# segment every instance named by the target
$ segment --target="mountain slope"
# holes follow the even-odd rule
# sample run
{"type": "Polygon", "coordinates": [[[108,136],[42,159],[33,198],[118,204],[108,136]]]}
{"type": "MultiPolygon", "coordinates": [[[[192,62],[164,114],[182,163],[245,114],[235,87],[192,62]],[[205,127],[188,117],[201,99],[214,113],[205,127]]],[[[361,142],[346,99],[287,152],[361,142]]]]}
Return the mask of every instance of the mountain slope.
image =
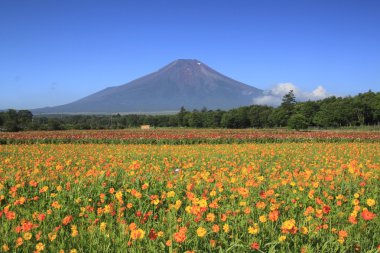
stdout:
{"type": "Polygon", "coordinates": [[[72,103],[54,107],[43,108],[32,110],[33,113],[113,113],[117,112],[126,113],[178,111],[182,105],[187,109],[199,109],[203,107],[210,109],[229,109],[235,107],[251,104],[253,98],[262,94],[262,90],[253,87],[234,80],[219,73],[201,62],[197,60],[189,60],[181,59],[173,62],[155,72],[120,86],[110,87],[88,96],[72,103]]]}

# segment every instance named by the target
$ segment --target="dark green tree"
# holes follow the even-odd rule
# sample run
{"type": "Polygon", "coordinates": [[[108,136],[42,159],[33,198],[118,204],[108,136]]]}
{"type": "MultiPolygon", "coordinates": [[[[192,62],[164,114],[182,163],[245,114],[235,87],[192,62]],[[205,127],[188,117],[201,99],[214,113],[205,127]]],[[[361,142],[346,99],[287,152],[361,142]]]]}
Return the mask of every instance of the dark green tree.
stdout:
{"type": "Polygon", "coordinates": [[[190,114],[189,121],[189,126],[192,127],[197,128],[201,128],[203,126],[202,117],[202,113],[197,110],[192,110],[194,111],[190,114]]]}
{"type": "Polygon", "coordinates": [[[298,113],[291,115],[288,121],[288,126],[290,129],[294,129],[298,131],[299,130],[303,129],[307,129],[309,125],[309,124],[305,116],[299,113],[298,113]]]}
{"type": "Polygon", "coordinates": [[[178,126],[184,126],[186,125],[184,121],[184,118],[187,113],[188,115],[188,113],[183,105],[180,109],[179,113],[177,114],[178,120],[178,126]]]}
{"type": "Polygon", "coordinates": [[[13,109],[9,109],[5,114],[4,127],[6,131],[15,132],[21,130],[19,126],[18,116],[17,111],[13,109]]]}
{"type": "Polygon", "coordinates": [[[29,129],[33,119],[33,114],[28,110],[19,110],[17,113],[19,127],[21,130],[25,130],[29,129]]]}

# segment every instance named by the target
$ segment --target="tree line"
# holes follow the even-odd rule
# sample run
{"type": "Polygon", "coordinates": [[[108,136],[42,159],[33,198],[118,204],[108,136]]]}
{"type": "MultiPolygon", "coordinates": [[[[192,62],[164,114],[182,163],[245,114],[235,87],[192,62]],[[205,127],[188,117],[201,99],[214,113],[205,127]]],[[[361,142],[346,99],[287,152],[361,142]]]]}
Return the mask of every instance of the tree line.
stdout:
{"type": "Polygon", "coordinates": [[[119,129],[137,127],[141,125],[150,125],[154,127],[181,127],[204,128],[263,128],[286,127],[294,129],[306,129],[309,127],[332,128],[347,126],[380,125],[380,92],[375,93],[371,91],[348,97],[337,97],[333,96],[322,100],[315,101],[297,102],[293,91],[291,91],[282,98],[281,106],[276,107],[257,105],[245,106],[225,111],[204,109],[188,111],[183,106],[177,114],[169,115],[138,115],[134,114],[126,115],[71,115],[41,116],[33,116],[29,110],[21,110],[17,111],[12,109],[0,113],[0,130],[5,131],[40,130],[94,129],[119,129]]]}

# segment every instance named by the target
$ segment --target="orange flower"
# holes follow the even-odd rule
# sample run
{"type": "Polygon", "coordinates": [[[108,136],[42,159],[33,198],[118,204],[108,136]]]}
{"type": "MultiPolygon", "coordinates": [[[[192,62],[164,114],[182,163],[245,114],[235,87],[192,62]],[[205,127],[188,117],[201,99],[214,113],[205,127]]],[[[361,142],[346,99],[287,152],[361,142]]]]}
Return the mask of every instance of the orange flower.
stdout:
{"type": "Polygon", "coordinates": [[[61,206],[58,201],[54,201],[51,205],[53,207],[57,209],[60,209],[61,207],[61,206]]]}
{"type": "Polygon", "coordinates": [[[239,189],[238,187],[238,192],[243,198],[247,198],[249,195],[249,190],[246,188],[240,187],[239,189]]]}
{"type": "Polygon", "coordinates": [[[313,213],[314,212],[314,208],[310,206],[308,206],[305,211],[304,214],[305,216],[309,216],[308,215],[313,213]]]}
{"type": "Polygon", "coordinates": [[[73,219],[74,218],[70,215],[65,217],[64,217],[62,221],[63,226],[64,225],[68,225],[73,219]]]}
{"type": "Polygon", "coordinates": [[[208,213],[206,217],[206,221],[210,222],[214,222],[215,218],[215,214],[211,213],[208,213]]]}
{"type": "Polygon", "coordinates": [[[9,248],[7,244],[4,244],[2,247],[3,252],[5,252],[9,251],[9,248]]]}
{"type": "Polygon", "coordinates": [[[32,187],[36,187],[38,184],[36,181],[32,180],[29,182],[29,185],[32,187]]]}
{"type": "Polygon", "coordinates": [[[5,213],[5,215],[7,219],[8,220],[12,220],[16,219],[16,213],[12,211],[9,211],[5,213]]]}
{"type": "Polygon", "coordinates": [[[38,214],[38,216],[37,216],[39,221],[41,221],[45,220],[46,216],[45,214],[41,213],[42,214],[38,214]]]}
{"type": "Polygon", "coordinates": [[[214,233],[218,233],[220,229],[219,225],[215,224],[212,226],[212,230],[214,233]]]}
{"type": "Polygon", "coordinates": [[[367,221],[370,220],[374,219],[376,216],[376,214],[367,210],[368,209],[364,209],[361,214],[362,218],[367,221]]]}
{"type": "Polygon", "coordinates": [[[16,247],[18,247],[22,245],[23,243],[23,239],[20,237],[19,236],[16,240],[16,247]]]}
{"type": "Polygon", "coordinates": [[[43,186],[39,191],[39,193],[43,193],[47,191],[49,187],[47,186],[43,186]]]}
{"type": "Polygon", "coordinates": [[[267,205],[263,202],[261,201],[256,203],[256,208],[260,209],[264,209],[266,206],[267,205]]]}
{"type": "Polygon", "coordinates": [[[279,217],[279,212],[278,210],[274,210],[270,212],[269,215],[269,220],[273,222],[277,221],[279,217]]]}
{"type": "Polygon", "coordinates": [[[174,233],[174,240],[179,243],[181,243],[185,241],[186,240],[186,236],[187,228],[185,227],[181,227],[178,232],[174,233]]]}
{"type": "Polygon", "coordinates": [[[350,215],[348,219],[351,224],[357,224],[358,222],[355,216],[350,215]]]}
{"type": "Polygon", "coordinates": [[[129,229],[132,231],[136,229],[137,229],[137,225],[135,223],[131,223],[129,226],[129,229]]]}
{"type": "Polygon", "coordinates": [[[346,238],[348,235],[347,231],[343,230],[340,230],[338,234],[340,238],[346,238]]]}

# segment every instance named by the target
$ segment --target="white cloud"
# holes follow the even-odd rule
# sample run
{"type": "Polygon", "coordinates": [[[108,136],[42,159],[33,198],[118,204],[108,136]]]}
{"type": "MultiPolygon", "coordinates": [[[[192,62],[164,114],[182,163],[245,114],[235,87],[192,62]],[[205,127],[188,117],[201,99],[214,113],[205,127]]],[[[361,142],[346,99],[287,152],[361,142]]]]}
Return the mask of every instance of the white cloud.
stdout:
{"type": "Polygon", "coordinates": [[[282,97],[287,94],[291,90],[293,90],[295,96],[297,101],[317,100],[326,98],[331,95],[326,91],[324,87],[320,86],[310,92],[306,92],[301,90],[292,83],[280,83],[268,91],[265,91],[263,96],[259,97],[253,99],[253,104],[264,105],[276,106],[280,105],[282,101],[282,97]]]}
{"type": "Polygon", "coordinates": [[[253,104],[262,105],[264,105],[277,106],[281,104],[281,97],[269,95],[263,95],[265,96],[258,97],[253,99],[253,104]]]}

